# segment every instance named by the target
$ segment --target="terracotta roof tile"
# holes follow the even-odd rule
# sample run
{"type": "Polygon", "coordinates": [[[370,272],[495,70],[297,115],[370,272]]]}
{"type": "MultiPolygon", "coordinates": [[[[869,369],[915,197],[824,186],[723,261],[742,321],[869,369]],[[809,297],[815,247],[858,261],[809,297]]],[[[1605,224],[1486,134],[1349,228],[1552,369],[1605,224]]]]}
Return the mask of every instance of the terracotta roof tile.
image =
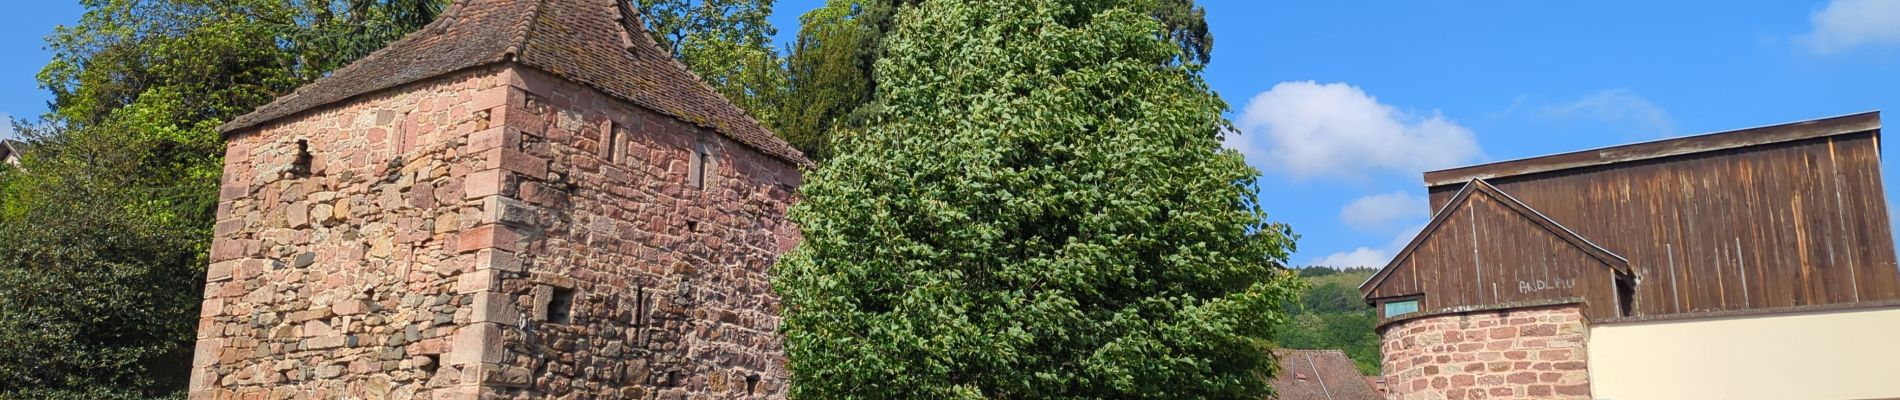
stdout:
{"type": "Polygon", "coordinates": [[[1378,400],[1383,399],[1359,372],[1354,362],[1340,350],[1310,350],[1276,349],[1272,351],[1280,371],[1271,384],[1278,400],[1378,400]]]}
{"type": "Polygon", "coordinates": [[[619,5],[619,0],[462,0],[449,7],[437,21],[382,49],[218,128],[227,134],[361,95],[473,67],[512,60],[591,87],[631,103],[714,130],[772,156],[803,165],[811,164],[804,156],[699,79],[648,36],[631,9],[619,5]],[[625,47],[621,34],[625,29],[637,30],[631,51],[625,47]]]}

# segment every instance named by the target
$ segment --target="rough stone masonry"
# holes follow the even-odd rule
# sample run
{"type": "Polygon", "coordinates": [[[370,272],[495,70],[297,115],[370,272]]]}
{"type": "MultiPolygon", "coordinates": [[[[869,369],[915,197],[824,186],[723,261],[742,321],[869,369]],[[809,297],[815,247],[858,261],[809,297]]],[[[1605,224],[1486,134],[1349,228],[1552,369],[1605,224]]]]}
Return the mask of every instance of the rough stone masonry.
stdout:
{"type": "Polygon", "coordinates": [[[1394,323],[1383,328],[1386,339],[1382,346],[1384,376],[1395,400],[1554,399],[1591,399],[1587,361],[1587,332],[1579,305],[1556,305],[1535,308],[1482,311],[1425,316],[1394,323]]]}
{"type": "Polygon", "coordinates": [[[798,240],[798,230],[784,218],[806,161],[699,82],[645,38],[631,12],[609,0],[471,0],[456,3],[431,27],[225,127],[228,148],[189,397],[199,399],[784,398],[785,373],[777,302],[768,284],[767,268],[798,240]]]}

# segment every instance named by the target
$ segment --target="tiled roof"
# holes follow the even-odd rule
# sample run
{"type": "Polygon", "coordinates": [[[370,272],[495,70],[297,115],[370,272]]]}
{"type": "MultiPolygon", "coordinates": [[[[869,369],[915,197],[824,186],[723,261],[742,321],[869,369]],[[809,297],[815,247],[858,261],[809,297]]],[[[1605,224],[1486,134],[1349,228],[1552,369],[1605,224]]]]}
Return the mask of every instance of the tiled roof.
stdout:
{"type": "Polygon", "coordinates": [[[1339,350],[1310,350],[1276,349],[1271,351],[1279,367],[1278,374],[1271,384],[1276,394],[1274,399],[1281,400],[1381,400],[1382,398],[1360,373],[1352,360],[1339,350]]]}
{"type": "Polygon", "coordinates": [[[716,92],[649,38],[631,9],[617,5],[620,0],[461,0],[450,6],[435,22],[380,50],[218,128],[227,134],[354,97],[473,67],[512,60],[591,87],[631,103],[714,130],[772,156],[803,165],[810,163],[802,154],[716,92]],[[630,52],[620,34],[627,29],[637,30],[630,52]]]}

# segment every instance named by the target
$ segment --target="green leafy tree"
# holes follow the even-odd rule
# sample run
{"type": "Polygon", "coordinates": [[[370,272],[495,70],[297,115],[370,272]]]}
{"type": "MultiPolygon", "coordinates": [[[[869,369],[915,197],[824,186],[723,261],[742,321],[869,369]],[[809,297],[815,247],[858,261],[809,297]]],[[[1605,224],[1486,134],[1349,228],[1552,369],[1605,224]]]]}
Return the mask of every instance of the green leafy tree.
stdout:
{"type": "Polygon", "coordinates": [[[0,221],[0,383],[0,398],[110,398],[143,399],[181,394],[192,354],[188,345],[193,336],[202,286],[200,232],[152,218],[172,206],[162,199],[175,195],[145,187],[139,178],[149,142],[130,142],[90,130],[37,141],[39,156],[25,160],[28,175],[19,170],[4,171],[6,179],[0,179],[0,203],[11,207],[0,221]]]}
{"type": "Polygon", "coordinates": [[[772,47],[769,37],[777,32],[767,20],[772,11],[773,0],[628,0],[633,2],[654,39],[718,92],[769,127],[777,121],[779,108],[773,106],[785,88],[785,70],[780,55],[772,47]]]}
{"type": "Polygon", "coordinates": [[[1360,311],[1368,310],[1356,289],[1337,284],[1330,283],[1311,287],[1302,296],[1302,303],[1306,312],[1329,313],[1360,311]]]}
{"type": "Polygon", "coordinates": [[[146,398],[179,396],[184,388],[214,213],[223,148],[215,127],[433,20],[446,0],[348,0],[313,2],[286,0],[86,0],[87,11],[75,25],[62,26],[46,38],[54,59],[38,74],[42,86],[53,93],[52,112],[27,129],[30,144],[24,168],[0,172],[0,383],[0,398],[146,398]]]}
{"type": "Polygon", "coordinates": [[[1232,126],[1221,116],[1227,105],[1208,88],[1195,67],[1171,62],[1182,55],[1144,1],[979,0],[926,2],[903,12],[876,71],[879,103],[861,133],[842,141],[834,158],[809,175],[790,217],[804,229],[805,240],[776,266],[774,288],[781,295],[794,398],[1262,398],[1273,363],[1266,354],[1273,327],[1283,323],[1299,282],[1280,264],[1294,245],[1286,225],[1267,222],[1252,189],[1258,173],[1220,143],[1232,126]]]}
{"type": "Polygon", "coordinates": [[[1380,338],[1376,331],[1377,315],[1360,297],[1356,287],[1377,271],[1370,268],[1356,268],[1338,269],[1327,267],[1306,267],[1298,270],[1300,275],[1309,285],[1301,294],[1298,302],[1287,306],[1295,313],[1295,317],[1279,328],[1276,343],[1283,347],[1299,349],[1337,349],[1343,351],[1354,360],[1361,372],[1370,375],[1380,372],[1380,338]]]}
{"type": "Polygon", "coordinates": [[[1205,18],[1205,8],[1196,4],[1191,0],[1155,0],[1152,14],[1169,28],[1165,36],[1182,50],[1181,55],[1169,61],[1176,63],[1204,65],[1211,61],[1213,46],[1213,39],[1205,18]]]}
{"type": "MultiPolygon", "coordinates": [[[[801,27],[796,40],[788,49],[786,87],[781,99],[775,102],[778,109],[775,131],[816,161],[830,158],[836,137],[850,135],[864,127],[869,105],[879,90],[874,71],[877,60],[886,54],[886,38],[894,29],[899,11],[919,4],[923,0],[830,0],[824,6],[801,15],[801,27]]],[[[1161,0],[1145,6],[1168,29],[1164,36],[1184,51],[1168,62],[1204,64],[1210,61],[1213,41],[1205,20],[1205,10],[1190,0],[1161,0]]]]}
{"type": "Polygon", "coordinates": [[[822,7],[801,16],[801,29],[795,42],[788,48],[786,94],[777,105],[780,109],[776,129],[779,134],[814,160],[825,160],[831,156],[834,136],[843,136],[862,125],[861,107],[870,102],[876,92],[873,70],[877,59],[884,54],[884,39],[894,26],[896,13],[906,7],[912,6],[922,0],[831,0],[822,7]]]}

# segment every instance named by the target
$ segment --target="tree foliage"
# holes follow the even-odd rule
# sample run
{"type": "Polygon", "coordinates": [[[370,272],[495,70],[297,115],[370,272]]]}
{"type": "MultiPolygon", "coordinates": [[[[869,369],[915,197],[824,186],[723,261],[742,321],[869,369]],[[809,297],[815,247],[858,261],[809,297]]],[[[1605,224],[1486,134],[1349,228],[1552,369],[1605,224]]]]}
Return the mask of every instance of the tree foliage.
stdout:
{"type": "Polygon", "coordinates": [[[1222,144],[1225,105],[1206,85],[1195,66],[1175,63],[1182,55],[1145,1],[979,0],[925,3],[903,11],[874,74],[879,88],[863,132],[840,142],[839,152],[808,177],[790,217],[804,229],[805,240],[776,266],[774,288],[782,297],[794,398],[1262,398],[1272,363],[1265,353],[1274,327],[1286,321],[1281,305],[1293,301],[1297,282],[1280,264],[1293,246],[1286,225],[1267,222],[1251,189],[1258,173],[1222,144]]]}
{"type": "Polygon", "coordinates": [[[38,74],[41,85],[53,94],[52,112],[27,128],[29,145],[23,168],[0,172],[0,382],[0,398],[149,398],[181,395],[185,385],[221,166],[222,143],[214,128],[435,19],[447,0],[349,0],[314,2],[290,0],[85,0],[86,12],[76,24],[61,27],[46,38],[54,59],[38,74]]]}
{"type": "Polygon", "coordinates": [[[1309,285],[1301,294],[1298,303],[1287,305],[1295,316],[1279,329],[1280,334],[1276,339],[1277,344],[1287,348],[1304,349],[1340,349],[1354,360],[1362,374],[1374,375],[1380,371],[1380,338],[1376,331],[1377,317],[1372,308],[1365,304],[1356,287],[1375,273],[1377,269],[1365,268],[1349,268],[1344,270],[1326,267],[1306,267],[1299,270],[1299,274],[1309,285]]]}
{"type": "Polygon", "coordinates": [[[767,19],[772,11],[773,0],[628,0],[634,3],[652,37],[723,96],[745,110],[768,127],[774,126],[779,109],[775,105],[785,87],[785,72],[781,58],[769,41],[776,32],[767,19]]]}
{"type": "Polygon", "coordinates": [[[0,219],[0,382],[0,398],[150,398],[181,394],[192,354],[189,345],[196,326],[197,307],[202,289],[202,232],[152,217],[166,214],[170,193],[154,191],[138,180],[145,150],[140,142],[129,142],[89,130],[38,140],[42,148],[56,148],[61,154],[32,157],[24,163],[30,174],[6,170],[0,189],[7,215],[0,219]]]}
{"type": "MultiPolygon", "coordinates": [[[[886,38],[894,29],[898,12],[918,4],[923,0],[828,0],[825,5],[801,16],[801,28],[786,57],[786,79],[783,97],[776,101],[775,131],[814,160],[829,159],[838,136],[848,136],[864,127],[870,106],[879,86],[875,73],[876,61],[886,55],[886,38]]],[[[1162,35],[1182,49],[1182,54],[1168,61],[1177,64],[1204,64],[1210,60],[1213,40],[1205,21],[1205,10],[1190,0],[1160,0],[1145,6],[1168,30],[1162,35]]]]}
{"type": "Polygon", "coordinates": [[[827,160],[832,152],[833,137],[846,135],[862,125],[861,107],[870,102],[877,90],[873,75],[875,61],[884,55],[884,39],[895,24],[895,15],[904,8],[915,5],[921,0],[833,0],[801,17],[801,29],[795,42],[788,46],[786,95],[777,105],[780,109],[776,129],[779,134],[814,160],[827,160]]]}

